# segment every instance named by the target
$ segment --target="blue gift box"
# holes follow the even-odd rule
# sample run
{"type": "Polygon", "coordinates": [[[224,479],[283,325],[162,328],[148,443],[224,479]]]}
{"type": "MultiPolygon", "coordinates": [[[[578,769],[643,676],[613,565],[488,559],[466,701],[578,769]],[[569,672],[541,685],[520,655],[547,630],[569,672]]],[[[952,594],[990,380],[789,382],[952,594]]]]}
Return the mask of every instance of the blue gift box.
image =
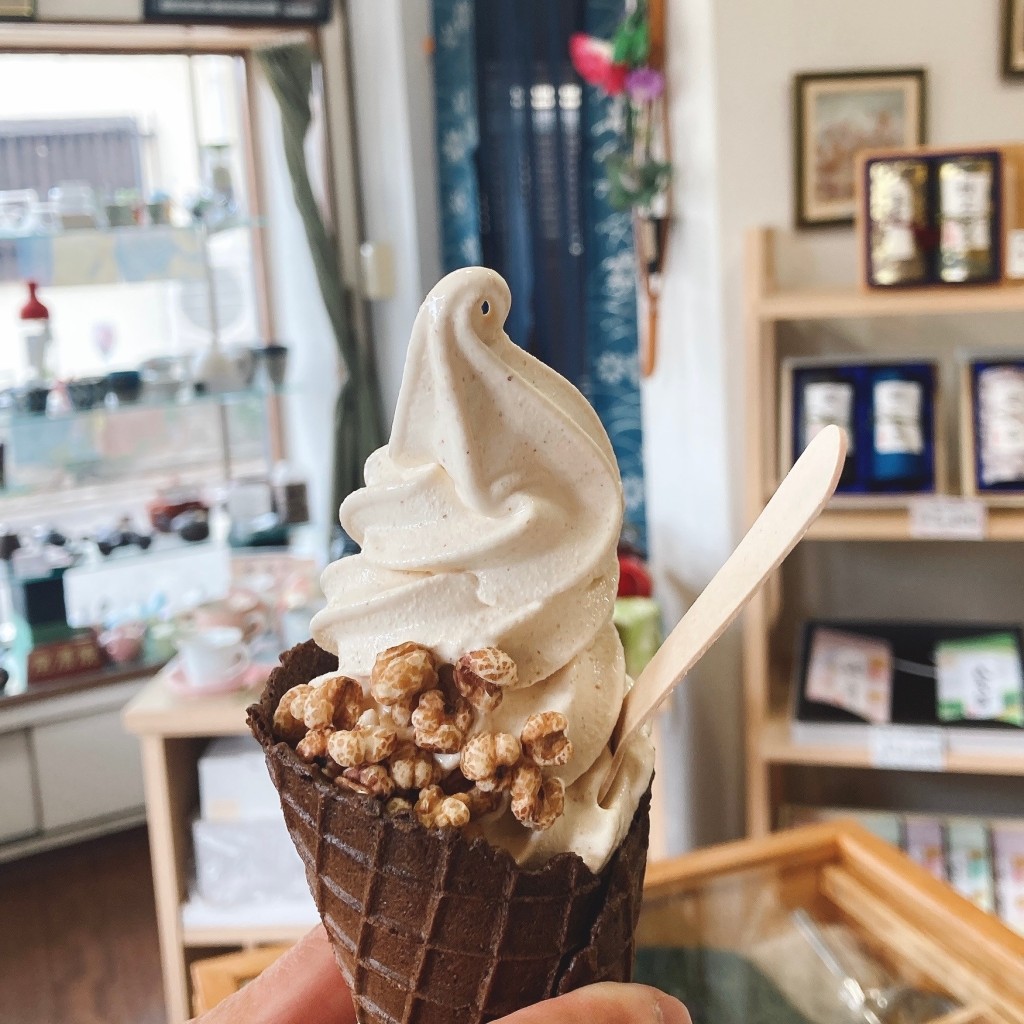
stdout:
{"type": "Polygon", "coordinates": [[[793,365],[790,422],[793,461],[807,444],[807,386],[830,382],[851,390],[849,405],[850,452],[836,493],[855,495],[887,495],[933,493],[937,490],[935,433],[938,368],[936,362],[842,362],[793,365]],[[915,416],[899,416],[899,403],[916,408],[915,416]]]}

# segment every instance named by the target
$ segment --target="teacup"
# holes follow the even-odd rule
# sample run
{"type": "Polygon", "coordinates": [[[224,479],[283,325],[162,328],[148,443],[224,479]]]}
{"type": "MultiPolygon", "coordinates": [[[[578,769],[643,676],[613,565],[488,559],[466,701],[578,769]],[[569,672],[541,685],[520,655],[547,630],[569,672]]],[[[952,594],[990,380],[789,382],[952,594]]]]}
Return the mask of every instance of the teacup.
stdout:
{"type": "Polygon", "coordinates": [[[265,631],[268,625],[268,615],[266,609],[255,595],[244,591],[232,591],[226,598],[202,604],[193,609],[189,616],[190,620],[197,628],[230,627],[241,630],[245,640],[250,641],[265,631]]]}
{"type": "Polygon", "coordinates": [[[243,671],[249,664],[249,656],[244,643],[241,629],[229,626],[217,626],[190,630],[179,635],[176,642],[185,675],[192,688],[198,690],[216,687],[226,679],[243,671]]]}

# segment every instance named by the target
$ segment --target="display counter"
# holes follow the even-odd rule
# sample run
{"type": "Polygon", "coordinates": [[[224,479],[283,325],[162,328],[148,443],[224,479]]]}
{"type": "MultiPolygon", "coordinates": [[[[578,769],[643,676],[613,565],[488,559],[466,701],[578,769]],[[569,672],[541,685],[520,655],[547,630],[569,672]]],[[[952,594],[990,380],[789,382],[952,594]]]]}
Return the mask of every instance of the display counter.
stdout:
{"type": "Polygon", "coordinates": [[[1024,939],[969,903],[896,850],[853,823],[841,822],[798,829],[710,849],[649,866],[638,936],[637,980],[655,985],[685,1001],[696,1024],[1019,1024],[1024,1020],[1024,939]]]}

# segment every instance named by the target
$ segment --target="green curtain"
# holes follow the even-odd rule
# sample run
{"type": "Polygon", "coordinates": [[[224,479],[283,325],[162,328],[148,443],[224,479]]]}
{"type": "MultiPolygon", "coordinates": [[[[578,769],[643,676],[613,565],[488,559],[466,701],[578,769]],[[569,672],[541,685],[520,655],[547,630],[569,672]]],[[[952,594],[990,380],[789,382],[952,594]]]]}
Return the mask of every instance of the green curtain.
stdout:
{"type": "Polygon", "coordinates": [[[311,186],[303,144],[311,122],[310,99],[315,58],[311,50],[301,43],[262,49],[256,56],[279,105],[285,153],[295,199],[311,251],[319,285],[335,336],[338,352],[348,376],[336,401],[334,423],[334,452],[331,521],[336,523],[337,509],[345,496],[363,485],[363,465],[369,454],[384,443],[382,405],[375,358],[371,346],[361,343],[351,325],[336,245],[324,222],[311,186]]]}

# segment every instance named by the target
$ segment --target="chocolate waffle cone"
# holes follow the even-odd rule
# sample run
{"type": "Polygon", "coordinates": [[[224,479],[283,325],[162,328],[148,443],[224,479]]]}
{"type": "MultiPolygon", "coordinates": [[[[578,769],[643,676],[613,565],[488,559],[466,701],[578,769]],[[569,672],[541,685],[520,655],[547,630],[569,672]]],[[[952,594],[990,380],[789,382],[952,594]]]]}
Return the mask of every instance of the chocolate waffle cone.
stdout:
{"type": "Polygon", "coordinates": [[[336,786],[272,734],[273,711],[285,690],[337,668],[337,659],[309,641],[288,651],[269,679],[259,703],[249,708],[249,725],[265,751],[268,768],[279,793],[287,826],[306,867],[307,879],[343,973],[351,988],[359,1024],[481,1024],[551,996],[598,981],[629,981],[632,972],[635,932],[646,860],[650,793],[644,795],[626,838],[602,872],[596,876],[576,854],[559,854],[538,870],[521,869],[506,852],[452,830],[427,830],[411,814],[385,815],[382,802],[336,786]]]}

